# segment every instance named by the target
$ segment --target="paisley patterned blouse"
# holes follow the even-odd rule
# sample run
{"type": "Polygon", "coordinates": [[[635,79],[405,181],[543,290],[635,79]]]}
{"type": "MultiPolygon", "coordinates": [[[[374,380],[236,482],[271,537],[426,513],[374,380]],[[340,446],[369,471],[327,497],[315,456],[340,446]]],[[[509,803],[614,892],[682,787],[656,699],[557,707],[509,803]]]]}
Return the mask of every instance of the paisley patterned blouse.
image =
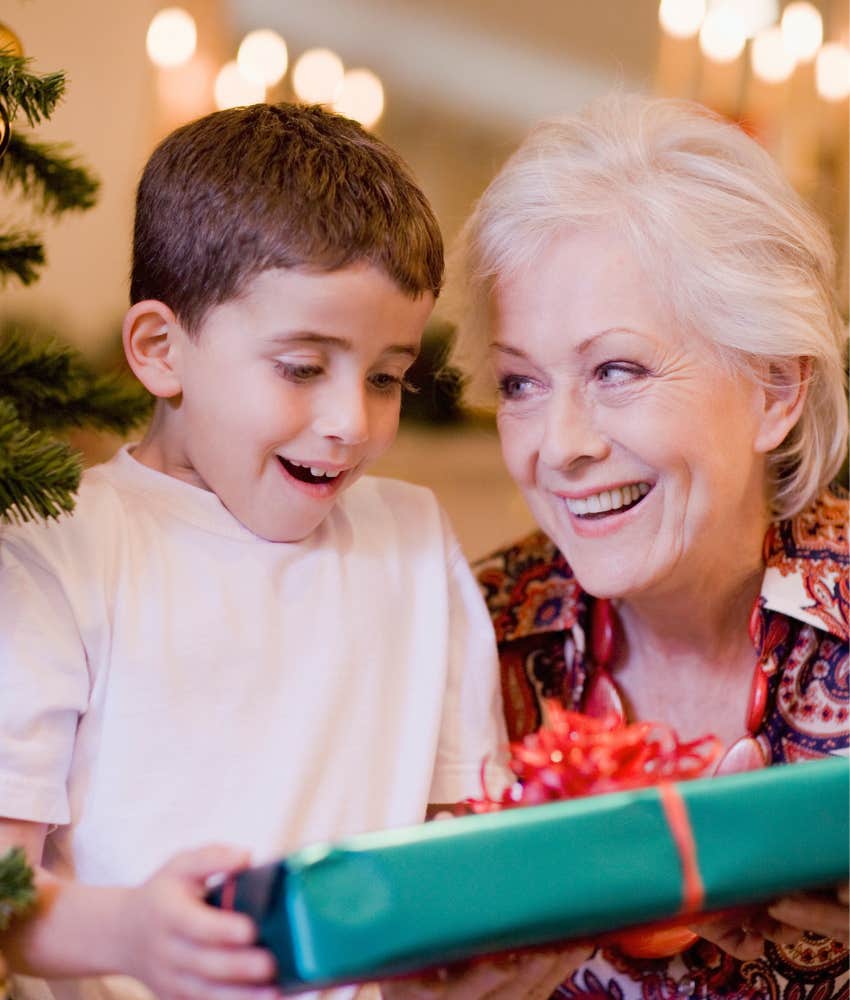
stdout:
{"type": "MultiPolygon", "coordinates": [[[[846,490],[833,486],[808,510],[791,520],[772,524],[764,541],[765,573],[761,593],[751,619],[751,635],[768,682],[767,708],[755,737],[770,764],[848,753],[848,672],[848,609],[850,597],[846,490]]],[[[593,662],[587,647],[593,598],[582,591],[562,555],[542,533],[536,533],[480,562],[476,570],[495,625],[500,653],[503,691],[509,737],[513,742],[542,724],[544,698],[559,697],[568,708],[580,708],[593,676],[593,662]]],[[[702,939],[673,959],[631,959],[613,949],[601,948],[554,993],[553,998],[613,998],[620,1000],[683,1000],[687,998],[739,998],[749,1000],[848,1000],[848,951],[835,941],[808,934],[793,948],[767,943],[763,959],[741,963],[702,939]]]]}

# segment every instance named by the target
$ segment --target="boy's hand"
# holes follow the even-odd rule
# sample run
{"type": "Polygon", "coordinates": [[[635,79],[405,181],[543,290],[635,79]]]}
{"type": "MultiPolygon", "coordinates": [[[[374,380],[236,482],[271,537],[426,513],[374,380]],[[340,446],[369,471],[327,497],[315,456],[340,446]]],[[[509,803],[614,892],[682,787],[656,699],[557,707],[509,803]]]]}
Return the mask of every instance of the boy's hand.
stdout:
{"type": "Polygon", "coordinates": [[[147,984],[160,1000],[275,1000],[280,994],[274,986],[275,966],[272,955],[268,951],[255,946],[256,928],[248,916],[216,909],[203,901],[207,877],[217,873],[228,874],[242,869],[249,864],[248,853],[227,847],[210,846],[178,854],[141,886],[128,890],[128,904],[124,909],[124,918],[116,929],[122,969],[147,984]]]}

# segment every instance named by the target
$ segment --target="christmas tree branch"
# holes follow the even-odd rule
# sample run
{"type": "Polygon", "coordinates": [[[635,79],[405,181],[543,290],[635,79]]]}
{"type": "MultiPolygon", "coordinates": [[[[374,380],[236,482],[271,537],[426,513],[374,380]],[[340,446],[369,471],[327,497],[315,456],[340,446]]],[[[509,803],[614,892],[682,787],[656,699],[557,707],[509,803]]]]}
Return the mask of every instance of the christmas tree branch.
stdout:
{"type": "Polygon", "coordinates": [[[40,193],[39,206],[42,211],[57,214],[72,209],[84,210],[94,205],[99,185],[99,181],[66,154],[62,145],[38,143],[15,132],[11,135],[8,148],[0,164],[0,178],[9,186],[18,185],[25,196],[33,196],[34,188],[40,193]]]}
{"type": "Polygon", "coordinates": [[[9,232],[0,234],[0,285],[12,274],[26,286],[32,283],[38,278],[38,270],[45,264],[45,259],[43,245],[32,232],[9,232]]]}
{"type": "Polygon", "coordinates": [[[0,857],[0,931],[4,930],[14,916],[24,913],[34,903],[36,894],[33,882],[33,875],[22,849],[15,847],[0,857]]]}
{"type": "Polygon", "coordinates": [[[5,51],[0,56],[0,93],[3,97],[10,120],[15,118],[19,110],[23,112],[32,127],[45,119],[49,119],[65,88],[65,77],[61,71],[40,76],[27,71],[27,67],[33,61],[26,57],[13,55],[5,51]]]}
{"type": "Polygon", "coordinates": [[[127,375],[115,373],[96,374],[87,367],[79,354],[68,346],[50,340],[36,339],[8,327],[0,332],[0,381],[5,397],[14,404],[18,417],[30,427],[43,430],[78,426],[85,426],[125,433],[149,417],[154,400],[140,384],[127,375]]]}
{"type": "Polygon", "coordinates": [[[74,499],[82,471],[82,459],[65,444],[54,439],[46,431],[31,431],[20,420],[13,405],[7,400],[0,398],[0,520],[13,521],[26,521],[38,518],[55,518],[73,509],[74,499]]]}

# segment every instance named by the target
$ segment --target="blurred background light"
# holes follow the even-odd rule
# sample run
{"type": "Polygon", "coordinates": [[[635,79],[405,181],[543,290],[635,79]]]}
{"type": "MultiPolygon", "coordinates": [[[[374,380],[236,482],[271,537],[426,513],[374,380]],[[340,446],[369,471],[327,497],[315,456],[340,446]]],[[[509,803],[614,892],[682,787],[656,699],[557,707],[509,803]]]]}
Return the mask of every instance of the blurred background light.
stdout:
{"type": "Polygon", "coordinates": [[[707,13],[699,33],[700,48],[705,56],[717,62],[730,62],[737,58],[743,50],[746,43],[745,23],[737,7],[728,3],[713,7],[707,13]]]}
{"type": "Polygon", "coordinates": [[[329,49],[323,48],[314,48],[304,52],[295,63],[292,79],[293,87],[298,98],[305,103],[330,104],[335,100],[341,90],[344,74],[343,64],[338,55],[329,49]]]}
{"type": "Polygon", "coordinates": [[[160,10],[152,19],[148,28],[146,38],[146,48],[151,61],[162,67],[174,67],[186,63],[195,52],[197,37],[195,21],[188,12],[177,6],[160,10]]]}
{"type": "Polygon", "coordinates": [[[815,69],[816,88],[821,97],[829,101],[837,101],[842,100],[850,96],[850,49],[846,46],[836,42],[831,42],[823,45],[817,55],[815,69]]]}
{"type": "Polygon", "coordinates": [[[749,38],[754,38],[763,30],[776,24],[779,16],[779,7],[778,0],[715,0],[716,5],[722,4],[736,7],[743,24],[745,36],[749,38]]]}
{"type": "Polygon", "coordinates": [[[238,49],[237,62],[244,77],[267,87],[275,86],[283,77],[288,65],[288,53],[286,44],[282,36],[272,29],[258,29],[248,33],[243,39],[238,49]]]}
{"type": "Polygon", "coordinates": [[[807,62],[814,58],[823,39],[823,26],[821,14],[811,3],[802,0],[789,4],[782,13],[781,26],[786,46],[797,61],[807,62]]]}
{"type": "Polygon", "coordinates": [[[659,21],[664,31],[675,37],[686,38],[696,35],[702,24],[706,11],[706,0],[661,0],[659,11],[659,21]]]}
{"type": "Polygon", "coordinates": [[[370,70],[363,68],[349,70],[345,73],[339,94],[332,104],[335,110],[357,121],[366,128],[371,128],[380,118],[384,108],[384,90],[380,79],[370,70]]]}
{"type": "Polygon", "coordinates": [[[763,81],[769,83],[781,83],[789,77],[795,68],[796,63],[793,55],[787,48],[782,30],[779,26],[773,26],[760,32],[752,42],[751,53],[751,64],[754,75],[763,81]]]}
{"type": "Polygon", "coordinates": [[[236,61],[230,61],[223,66],[217,75],[214,86],[214,94],[216,107],[221,110],[228,108],[253,104],[262,102],[265,98],[265,89],[263,85],[248,79],[243,75],[236,61]]]}
{"type": "Polygon", "coordinates": [[[8,27],[4,24],[0,24],[0,50],[5,50],[5,55],[19,56],[23,56],[23,47],[21,42],[17,35],[8,27]]]}

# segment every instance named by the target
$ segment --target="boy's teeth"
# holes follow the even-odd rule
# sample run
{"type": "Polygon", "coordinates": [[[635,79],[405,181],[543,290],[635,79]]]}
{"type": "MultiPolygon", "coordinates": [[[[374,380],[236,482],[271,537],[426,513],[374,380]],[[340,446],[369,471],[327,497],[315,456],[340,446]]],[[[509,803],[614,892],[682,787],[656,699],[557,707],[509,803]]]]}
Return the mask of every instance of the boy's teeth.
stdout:
{"type": "Polygon", "coordinates": [[[305,468],[315,477],[322,477],[330,479],[334,479],[338,477],[340,473],[338,472],[330,472],[289,459],[287,460],[290,464],[299,468],[305,468]]]}
{"type": "Polygon", "coordinates": [[[649,492],[651,486],[645,482],[638,482],[579,499],[564,498],[567,507],[570,512],[578,516],[618,510],[623,507],[632,505],[649,492]]]}

